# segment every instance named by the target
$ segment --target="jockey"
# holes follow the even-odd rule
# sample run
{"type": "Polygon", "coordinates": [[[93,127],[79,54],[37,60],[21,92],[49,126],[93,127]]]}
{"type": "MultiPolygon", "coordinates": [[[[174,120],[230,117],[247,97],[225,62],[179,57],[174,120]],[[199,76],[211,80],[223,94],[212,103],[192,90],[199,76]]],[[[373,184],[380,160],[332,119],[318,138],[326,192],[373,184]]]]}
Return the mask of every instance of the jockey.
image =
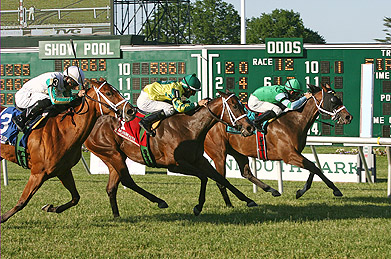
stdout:
{"type": "Polygon", "coordinates": [[[279,85],[265,86],[257,89],[249,96],[248,106],[251,110],[263,113],[254,120],[254,125],[259,129],[265,133],[264,124],[271,119],[277,116],[286,111],[299,109],[312,94],[310,93],[305,93],[303,97],[298,98],[302,92],[300,84],[297,79],[289,79],[285,85],[286,86],[279,85]]]}
{"type": "Polygon", "coordinates": [[[18,128],[25,133],[26,128],[25,124],[33,119],[48,106],[58,104],[66,104],[78,97],[84,96],[85,90],[79,91],[77,95],[72,95],[72,89],[74,89],[78,86],[83,84],[85,78],[82,70],[76,66],[69,66],[63,73],[59,72],[48,72],[40,75],[28,81],[15,95],[15,103],[18,108],[24,109],[22,113],[12,119],[18,128]]]}
{"type": "Polygon", "coordinates": [[[202,100],[192,103],[182,99],[185,99],[196,94],[196,92],[201,90],[201,83],[195,74],[184,76],[181,82],[173,81],[159,81],[145,86],[141,92],[137,100],[137,105],[142,111],[150,113],[150,115],[143,118],[138,124],[149,134],[153,134],[151,127],[153,123],[170,116],[177,112],[181,113],[189,111],[206,104],[207,100],[202,100]]]}

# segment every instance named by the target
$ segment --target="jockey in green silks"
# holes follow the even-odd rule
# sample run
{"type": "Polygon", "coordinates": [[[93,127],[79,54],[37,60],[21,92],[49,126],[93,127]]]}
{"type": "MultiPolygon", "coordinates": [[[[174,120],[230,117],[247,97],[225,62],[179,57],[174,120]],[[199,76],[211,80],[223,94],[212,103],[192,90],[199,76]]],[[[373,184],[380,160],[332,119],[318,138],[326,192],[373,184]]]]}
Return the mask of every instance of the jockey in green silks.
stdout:
{"type": "Polygon", "coordinates": [[[195,74],[184,76],[184,78],[179,82],[175,81],[159,81],[145,86],[137,100],[137,105],[139,109],[145,112],[151,113],[150,115],[143,118],[138,124],[149,134],[153,134],[151,127],[153,123],[170,116],[177,112],[182,113],[193,110],[199,106],[206,105],[204,104],[208,101],[204,99],[197,102],[187,102],[186,99],[196,94],[196,92],[201,90],[201,83],[195,74]]]}
{"type": "Polygon", "coordinates": [[[282,113],[291,110],[296,110],[300,108],[312,94],[310,93],[305,93],[303,97],[298,98],[302,92],[302,90],[299,81],[296,79],[290,79],[284,86],[280,85],[264,86],[257,89],[250,95],[248,103],[249,108],[254,111],[262,113],[261,115],[257,117],[254,121],[254,125],[259,129],[265,133],[264,125],[271,119],[276,117],[282,113]]]}

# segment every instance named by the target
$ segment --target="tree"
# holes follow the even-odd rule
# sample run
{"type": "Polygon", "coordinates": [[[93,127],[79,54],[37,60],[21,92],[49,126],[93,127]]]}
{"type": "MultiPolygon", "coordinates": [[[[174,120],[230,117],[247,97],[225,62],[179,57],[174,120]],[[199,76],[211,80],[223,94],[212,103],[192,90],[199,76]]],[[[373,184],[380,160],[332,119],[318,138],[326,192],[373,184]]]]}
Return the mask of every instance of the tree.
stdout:
{"type": "Polygon", "coordinates": [[[251,44],[252,43],[265,43],[265,38],[303,38],[303,42],[308,43],[325,43],[324,37],[313,31],[311,29],[305,28],[302,20],[299,13],[295,13],[292,9],[291,11],[280,9],[276,9],[270,14],[262,13],[260,17],[253,17],[247,21],[246,42],[251,44]]]}
{"type": "Polygon", "coordinates": [[[161,2],[156,8],[153,12],[152,16],[144,25],[143,30],[143,34],[146,35],[146,41],[160,42],[180,44],[185,43],[190,43],[190,34],[191,30],[190,25],[190,18],[191,6],[186,4],[182,4],[180,1],[176,2],[170,2],[161,2]]]}
{"type": "Polygon", "coordinates": [[[147,40],[154,40],[158,39],[159,42],[175,43],[210,44],[236,44],[240,43],[240,17],[233,5],[220,0],[208,0],[204,1],[198,0],[191,4],[189,9],[184,5],[173,2],[162,4],[154,13],[147,24],[143,27],[143,33],[148,36],[147,40]],[[186,37],[190,34],[190,42],[186,41],[186,37]],[[190,27],[188,17],[191,16],[190,27]]]}
{"type": "Polygon", "coordinates": [[[240,17],[232,4],[229,4],[221,0],[207,0],[203,1],[197,0],[192,7],[192,43],[197,44],[236,44],[240,43],[240,17]]]}
{"type": "Polygon", "coordinates": [[[386,28],[382,31],[386,32],[386,36],[385,39],[375,39],[376,41],[384,43],[391,43],[391,17],[384,17],[383,21],[386,22],[383,24],[386,28]]]}

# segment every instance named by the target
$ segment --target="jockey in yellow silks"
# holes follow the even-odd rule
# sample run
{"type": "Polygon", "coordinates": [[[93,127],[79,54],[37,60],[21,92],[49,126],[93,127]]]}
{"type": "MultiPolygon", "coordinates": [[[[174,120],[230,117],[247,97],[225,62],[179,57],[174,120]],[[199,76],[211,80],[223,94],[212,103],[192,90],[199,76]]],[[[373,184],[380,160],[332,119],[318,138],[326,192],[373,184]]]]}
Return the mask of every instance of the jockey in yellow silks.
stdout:
{"type": "Polygon", "coordinates": [[[137,105],[140,110],[144,112],[151,113],[150,115],[143,118],[139,124],[148,134],[152,134],[151,125],[155,122],[170,116],[177,112],[181,113],[193,110],[199,106],[205,104],[207,100],[201,100],[197,102],[188,102],[186,99],[196,94],[196,92],[201,90],[201,85],[200,81],[195,74],[185,76],[181,81],[161,81],[155,82],[144,87],[137,100],[137,105]]]}

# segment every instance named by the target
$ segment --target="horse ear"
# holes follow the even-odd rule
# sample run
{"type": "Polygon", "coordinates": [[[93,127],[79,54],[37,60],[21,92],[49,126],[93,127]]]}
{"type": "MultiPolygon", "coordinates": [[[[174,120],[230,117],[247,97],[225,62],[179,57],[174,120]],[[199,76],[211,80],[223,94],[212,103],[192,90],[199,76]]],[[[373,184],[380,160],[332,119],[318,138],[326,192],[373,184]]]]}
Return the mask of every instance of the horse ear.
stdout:
{"type": "Polygon", "coordinates": [[[226,92],[218,91],[218,95],[221,96],[225,96],[228,94],[226,92]]]}

